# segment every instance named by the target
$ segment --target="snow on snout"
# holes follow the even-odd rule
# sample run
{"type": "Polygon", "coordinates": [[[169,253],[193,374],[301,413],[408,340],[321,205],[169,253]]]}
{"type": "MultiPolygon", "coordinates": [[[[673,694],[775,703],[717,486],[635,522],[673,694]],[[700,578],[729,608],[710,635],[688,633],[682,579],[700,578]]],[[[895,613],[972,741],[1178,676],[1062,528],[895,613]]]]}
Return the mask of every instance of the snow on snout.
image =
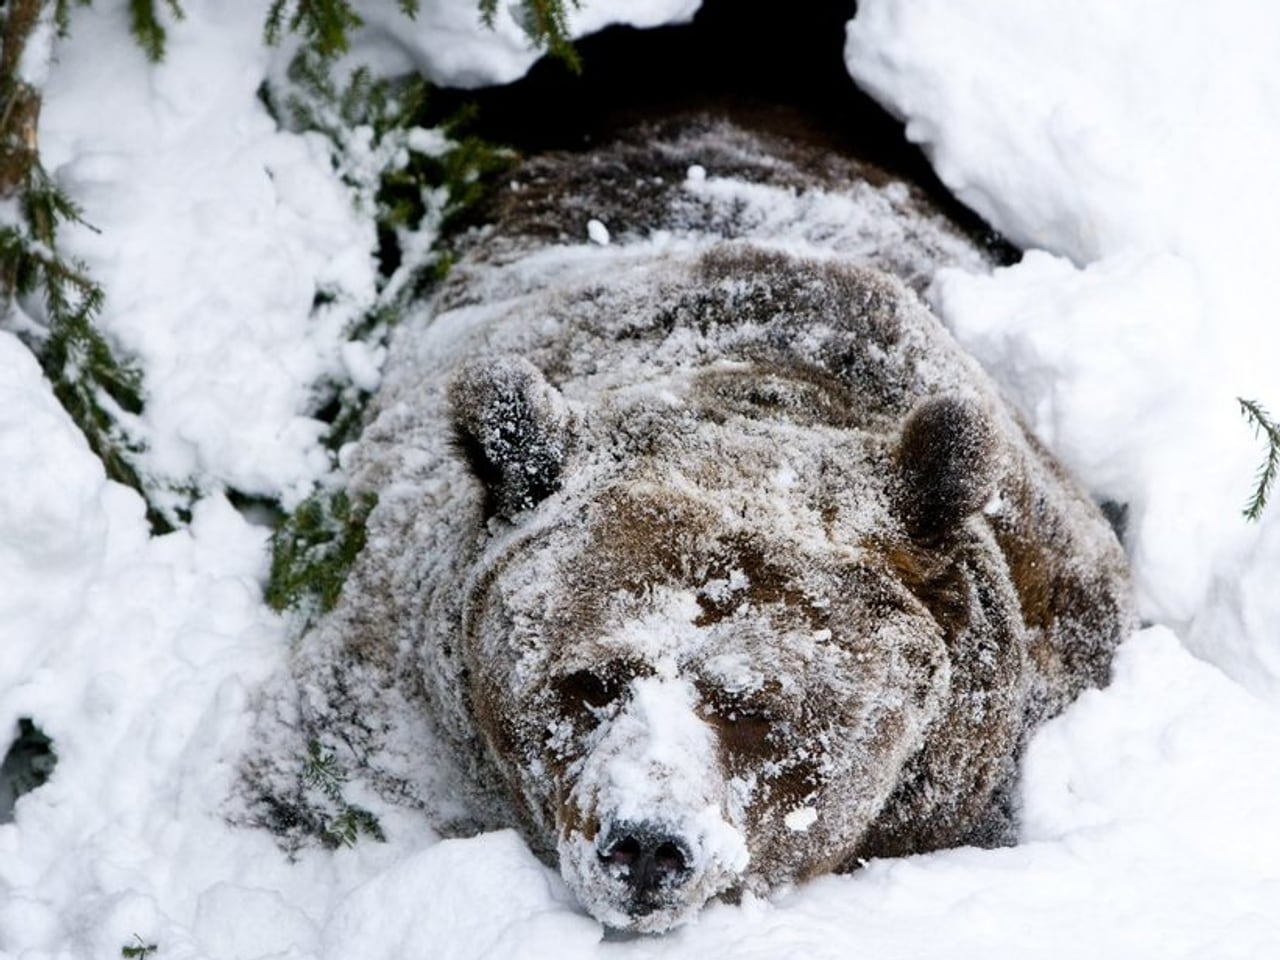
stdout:
{"type": "Polygon", "coordinates": [[[592,839],[572,831],[560,838],[560,858],[566,882],[592,914],[609,926],[646,931],[665,930],[697,910],[706,900],[731,886],[747,866],[748,856],[744,834],[726,819],[727,787],[718,764],[714,733],[696,714],[697,692],[691,683],[660,667],[658,675],[633,680],[630,701],[607,726],[585,760],[569,801],[596,821],[599,830],[592,839]],[[607,863],[598,844],[624,825],[642,825],[672,838],[688,853],[687,873],[661,893],[659,906],[639,916],[631,905],[634,892],[620,871],[607,863]]]}

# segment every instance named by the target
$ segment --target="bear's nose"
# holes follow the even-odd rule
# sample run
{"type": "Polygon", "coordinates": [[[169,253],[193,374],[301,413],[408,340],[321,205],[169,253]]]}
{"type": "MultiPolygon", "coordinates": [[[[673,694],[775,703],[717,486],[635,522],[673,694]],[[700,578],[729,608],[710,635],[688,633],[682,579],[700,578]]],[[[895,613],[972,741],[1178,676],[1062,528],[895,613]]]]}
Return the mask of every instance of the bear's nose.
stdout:
{"type": "Polygon", "coordinates": [[[683,882],[689,875],[689,852],[685,843],[665,830],[645,824],[621,824],[614,827],[598,847],[600,860],[608,868],[612,868],[626,878],[638,898],[662,888],[670,888],[683,882]]]}

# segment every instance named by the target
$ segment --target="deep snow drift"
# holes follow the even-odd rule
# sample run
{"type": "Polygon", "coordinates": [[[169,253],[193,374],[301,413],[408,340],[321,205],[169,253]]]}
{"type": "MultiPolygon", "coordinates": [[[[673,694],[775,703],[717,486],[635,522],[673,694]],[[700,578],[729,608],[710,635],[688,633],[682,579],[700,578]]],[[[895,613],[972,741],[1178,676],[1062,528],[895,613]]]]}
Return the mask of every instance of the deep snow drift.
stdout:
{"type": "MultiPolygon", "coordinates": [[[[286,861],[265,834],[226,827],[220,808],[244,741],[253,691],[283,660],[287,631],[261,602],[265,536],[215,495],[203,500],[188,531],[149,541],[140,500],[106,480],[22,346],[0,335],[0,626],[0,730],[32,715],[55,740],[60,762],[51,782],[18,801],[15,823],[0,825],[0,954],[25,958],[114,956],[137,935],[166,957],[791,956],[1260,957],[1280,952],[1280,832],[1274,828],[1280,734],[1275,705],[1280,679],[1280,506],[1251,528],[1238,517],[1261,452],[1234,406],[1237,394],[1280,408],[1270,290],[1280,198],[1272,185],[1280,141],[1280,64],[1272,54],[1280,12],[1264,3],[1078,3],[1049,13],[1012,0],[867,0],[849,35],[850,71],[907,121],[949,186],[1018,242],[1042,250],[991,276],[946,273],[934,289],[942,315],[1024,408],[1041,434],[1097,491],[1128,500],[1140,602],[1155,625],[1123,647],[1111,688],[1087,696],[1034,742],[1026,767],[1024,845],[1006,851],[961,851],[873,865],[855,876],[825,879],[774,901],[711,907],[697,925],[660,940],[611,944],[510,833],[435,843],[415,818],[379,809],[389,841],[286,861]]],[[[148,66],[127,34],[125,4],[100,2],[75,14],[51,75],[41,134],[46,163],[102,232],[67,237],[109,292],[104,324],[141,358],[150,391],[146,428],[155,469],[294,498],[324,469],[306,402],[311,383],[343,364],[342,320],[309,313],[317,287],[340,287],[339,310],[355,310],[371,293],[370,226],[352,210],[317,140],[277,131],[254,94],[272,55],[259,45],[263,5],[186,1],[164,66],[148,66]]],[[[519,73],[529,56],[519,49],[438,66],[436,75],[474,81],[519,73]]],[[[689,4],[628,4],[653,20],[689,15],[689,4]]],[[[429,8],[451,18],[471,0],[439,1],[429,8]]]]}

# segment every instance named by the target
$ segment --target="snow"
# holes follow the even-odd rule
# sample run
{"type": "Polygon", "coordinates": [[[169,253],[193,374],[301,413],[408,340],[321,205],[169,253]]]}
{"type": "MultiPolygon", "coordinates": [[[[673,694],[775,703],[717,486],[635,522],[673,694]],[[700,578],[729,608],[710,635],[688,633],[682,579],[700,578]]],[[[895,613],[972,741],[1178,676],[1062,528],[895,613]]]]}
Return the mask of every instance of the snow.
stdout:
{"type": "Polygon", "coordinates": [[[798,807],[787,814],[783,820],[788,830],[799,832],[806,832],[818,820],[818,811],[812,807],[798,807]]]}
{"type": "MultiPolygon", "coordinates": [[[[266,534],[209,492],[186,530],[149,540],[141,500],[106,479],[23,346],[0,334],[0,731],[31,715],[53,737],[60,760],[50,783],[18,800],[14,822],[0,825],[0,957],[110,957],[139,938],[170,958],[571,956],[1247,958],[1280,951],[1280,854],[1273,799],[1280,794],[1279,506],[1251,527],[1238,518],[1261,452],[1234,406],[1239,394],[1276,407],[1277,325],[1268,317],[1279,195],[1272,185],[1280,141],[1280,65],[1273,56],[1280,8],[1254,2],[1075,3],[1052,10],[1011,0],[865,0],[848,38],[851,72],[903,118],[951,190],[1032,253],[990,276],[956,271],[939,279],[934,296],[947,321],[1022,406],[1041,435],[1093,487],[1129,502],[1131,546],[1144,614],[1157,623],[1122,647],[1111,688],[1085,696],[1034,741],[1026,764],[1024,843],[1006,851],[961,850],[870,865],[855,876],[822,878],[772,900],[710,905],[696,922],[661,939],[602,944],[602,931],[512,833],[434,843],[408,818],[382,813],[391,841],[286,859],[266,835],[226,824],[221,807],[245,742],[254,690],[282,664],[288,631],[261,601],[266,534]]],[[[136,426],[155,474],[293,498],[329,469],[307,411],[311,385],[339,369],[372,384],[380,361],[344,347],[343,325],[372,295],[371,226],[351,208],[319,141],[278,130],[254,95],[271,56],[258,45],[264,4],[185,0],[164,65],[148,66],[128,36],[123,2],[74,7],[71,39],[58,44],[40,131],[46,164],[102,233],[68,232],[67,245],[108,289],[103,325],[140,357],[149,389],[146,418],[136,426]],[[327,319],[310,314],[315,289],[338,286],[346,297],[327,319]]],[[[513,79],[534,59],[503,5],[496,36],[478,29],[469,0],[428,0],[402,55],[460,83],[513,79]]],[[[620,18],[642,25],[690,17],[691,2],[587,3],[574,15],[577,32],[620,18]]],[[[716,189],[714,171],[690,171],[689,189],[716,189]]],[[[395,28],[376,21],[371,0],[368,46],[395,28]]]]}
{"type": "Polygon", "coordinates": [[[592,218],[587,223],[587,234],[590,241],[600,246],[607,246],[610,242],[610,234],[606,225],[599,220],[592,218]]]}
{"type": "MultiPolygon", "coordinates": [[[[397,5],[375,0],[357,0],[353,5],[367,26],[353,39],[354,58],[377,63],[390,73],[416,69],[433,81],[465,88],[508,83],[524,75],[541,55],[520,25],[518,4],[510,2],[496,2],[492,30],[482,24],[478,4],[461,0],[422,0],[414,20],[406,20],[397,5]]],[[[614,24],[644,28],[689,21],[696,12],[702,0],[592,0],[578,4],[567,4],[569,36],[577,38],[614,24]]]]}
{"type": "Polygon", "coordinates": [[[1280,69],[1262,39],[1280,31],[1280,8],[1240,1],[1211,9],[1191,2],[1119,6],[1094,0],[1046,15],[1034,6],[1009,0],[984,5],[980,21],[969,4],[914,0],[865,3],[848,31],[846,57],[853,77],[907,122],[907,136],[923,146],[947,187],[1030,253],[992,278],[944,274],[935,291],[944,318],[1031,417],[1038,432],[1093,488],[1130,504],[1130,544],[1143,612],[1148,619],[1176,626],[1190,647],[1260,694],[1277,693],[1280,600],[1251,596],[1249,617],[1236,618],[1231,584],[1248,575],[1243,557],[1267,555],[1253,544],[1280,523],[1275,510],[1251,528],[1239,517],[1262,453],[1235,404],[1237,395],[1277,406],[1274,360],[1280,350],[1280,327],[1262,319],[1269,301],[1280,195],[1274,188],[1273,158],[1280,152],[1280,126],[1271,105],[1280,86],[1280,69]],[[1236,629],[1210,628],[1234,620],[1236,629]]]}
{"type": "Polygon", "coordinates": [[[118,4],[78,12],[69,40],[60,45],[41,121],[41,151],[47,168],[84,209],[91,228],[65,230],[66,251],[86,261],[108,293],[101,323],[146,369],[147,411],[132,430],[149,448],[142,465],[147,473],[178,489],[194,476],[208,490],[221,483],[249,494],[283,494],[291,503],[306,494],[327,463],[317,442],[324,426],[307,415],[317,383],[342,374],[344,331],[374,296],[373,224],[353,210],[347,191],[333,175],[328,150],[319,136],[302,137],[279,130],[256,95],[268,61],[254,16],[194,7],[188,20],[171,27],[167,59],[156,67],[122,44],[116,56],[101,56],[102,37],[119,35],[123,14],[118,4]],[[318,289],[337,289],[344,293],[326,314],[311,316],[310,307],[318,289]]]}

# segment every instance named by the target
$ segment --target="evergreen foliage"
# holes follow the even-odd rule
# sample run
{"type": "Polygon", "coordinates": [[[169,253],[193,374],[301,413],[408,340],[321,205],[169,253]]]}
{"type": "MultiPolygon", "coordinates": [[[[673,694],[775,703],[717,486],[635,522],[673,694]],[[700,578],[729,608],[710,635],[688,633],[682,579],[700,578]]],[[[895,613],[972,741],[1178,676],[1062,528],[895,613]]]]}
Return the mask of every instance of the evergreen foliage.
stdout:
{"type": "Polygon", "coordinates": [[[134,933],[134,943],[122,946],[121,955],[129,960],[145,960],[158,951],[158,945],[153,943],[148,944],[138,935],[134,933]]]}
{"type": "MultiPolygon", "coordinates": [[[[537,46],[546,50],[566,64],[575,73],[581,73],[581,61],[569,37],[567,20],[568,10],[564,0],[521,0],[520,5],[513,10],[524,31],[537,46]]],[[[498,0],[480,0],[480,10],[483,21],[489,28],[493,27],[499,7],[498,0]]],[[[580,6],[580,0],[569,0],[575,10],[580,6]]]]}
{"type": "MultiPolygon", "coordinates": [[[[323,57],[330,57],[347,52],[349,48],[348,32],[362,25],[362,20],[346,0],[273,0],[267,14],[264,29],[265,40],[270,45],[277,44],[286,30],[302,37],[308,49],[323,57]]],[[[406,17],[412,18],[416,16],[419,6],[418,0],[397,0],[397,5],[406,17]]]]}
{"type": "Polygon", "coordinates": [[[380,254],[385,285],[383,301],[401,295],[407,285],[411,294],[420,294],[440,272],[434,240],[480,201],[497,177],[511,166],[513,154],[466,132],[474,111],[464,109],[438,127],[424,126],[430,87],[423,78],[375,79],[364,66],[353,70],[341,88],[333,79],[339,72],[333,59],[304,48],[292,61],[287,75],[292,87],[277,102],[271,95],[267,102],[296,129],[318,131],[332,144],[334,165],[360,205],[374,216],[380,230],[380,254]]]}
{"type": "MultiPolygon", "coordinates": [[[[303,36],[308,47],[322,56],[331,56],[348,52],[348,32],[362,24],[362,20],[345,0],[273,0],[265,21],[264,36],[267,43],[273,45],[278,43],[284,30],[303,36]],[[293,7],[286,24],[286,6],[293,7]]],[[[409,0],[408,4],[416,14],[416,4],[409,0]]]]}
{"type": "Polygon", "coordinates": [[[272,536],[272,563],[265,597],[269,605],[277,611],[293,610],[299,613],[304,627],[318,616],[332,609],[338,599],[348,571],[365,542],[365,522],[376,501],[371,494],[353,502],[346,491],[320,491],[308,498],[280,524],[272,536]]]}
{"type": "MultiPolygon", "coordinates": [[[[393,318],[408,301],[423,294],[447,269],[449,261],[436,242],[442,230],[458,221],[510,162],[509,154],[465,133],[465,113],[439,128],[422,128],[427,88],[424,80],[375,80],[366,69],[352,72],[342,87],[335,80],[338,54],[348,49],[348,34],[361,20],[347,0],[272,0],[264,27],[268,41],[277,42],[287,30],[304,40],[291,70],[286,109],[295,127],[323,132],[332,141],[335,166],[378,225],[378,253],[383,280],[378,298],[351,325],[348,335],[377,347],[386,339],[393,318]]],[[[82,264],[58,250],[57,228],[70,222],[86,226],[79,209],[52,182],[40,164],[35,140],[41,95],[18,77],[18,64],[36,25],[47,14],[65,36],[73,4],[88,6],[93,0],[10,0],[0,4],[0,232],[0,328],[19,334],[38,358],[58,397],[103,463],[109,477],[135,489],[146,499],[152,530],[164,533],[186,519],[179,490],[159,491],[139,467],[144,448],[127,427],[143,410],[144,389],[141,371],[121,355],[97,323],[104,293],[82,264]]],[[[321,611],[331,605],[347,563],[316,559],[332,546],[341,555],[361,528],[363,512],[324,492],[286,523],[277,537],[270,600],[278,608],[299,606],[302,592],[317,595],[321,611]],[[325,549],[302,548],[329,523],[325,549]],[[317,575],[313,588],[303,591],[296,577],[317,575]]],[[[350,381],[317,385],[317,414],[331,423],[327,440],[334,451],[357,435],[367,395],[350,381]]],[[[181,0],[129,0],[130,28],[141,49],[152,62],[163,59],[167,38],[165,23],[184,16],[181,0]]],[[[576,65],[567,35],[565,0],[519,0],[525,26],[534,40],[576,65]]],[[[488,0],[478,0],[478,15],[491,24],[498,8],[488,0]]],[[[405,17],[416,16],[420,0],[395,0],[405,17]]],[[[342,294],[318,290],[315,309],[323,309],[342,294]]]]}
{"type": "Polygon", "coordinates": [[[1242,512],[1246,519],[1253,521],[1259,520],[1266,506],[1270,493],[1280,469],[1280,424],[1273,420],[1257,401],[1237,397],[1242,413],[1253,426],[1255,435],[1267,440],[1267,450],[1264,460],[1257,473],[1254,491],[1248,503],[1242,512]]]}
{"type": "Polygon", "coordinates": [[[375,815],[363,808],[349,803],[343,795],[343,787],[348,778],[334,753],[324,751],[319,742],[313,739],[308,744],[307,755],[303,763],[301,777],[304,786],[320,793],[332,812],[324,818],[319,827],[321,840],[327,847],[353,846],[361,835],[383,842],[385,835],[375,815]]]}
{"type": "MultiPolygon", "coordinates": [[[[68,34],[70,22],[70,9],[72,0],[54,0],[54,22],[59,36],[64,38],[68,34]]],[[[88,6],[92,0],[74,0],[79,6],[88,6]]]]}
{"type": "MultiPolygon", "coordinates": [[[[296,129],[320,132],[330,141],[334,166],[353,194],[354,202],[373,217],[377,227],[380,281],[378,297],[347,331],[348,336],[377,348],[385,342],[395,317],[410,301],[423,295],[446,272],[449,261],[438,245],[439,237],[475,206],[498,175],[510,167],[511,154],[464,132],[469,115],[463,113],[435,129],[418,125],[427,110],[428,86],[422,78],[376,79],[364,68],[355,69],[341,87],[334,79],[339,72],[332,59],[303,48],[289,66],[287,90],[267,91],[265,100],[280,120],[296,129]]],[[[347,382],[322,385],[321,417],[330,423],[327,441],[334,451],[356,436],[368,395],[347,382]]],[[[329,290],[317,293],[316,310],[328,308],[338,294],[329,290]]]]}
{"type": "MultiPolygon", "coordinates": [[[[167,34],[156,8],[156,0],[129,0],[131,32],[151,63],[160,62],[164,57],[167,34]]],[[[165,0],[165,4],[175,20],[183,20],[184,14],[178,0],[165,0]]],[[[81,0],[82,4],[88,0],[81,0]]]]}
{"type": "MultiPolygon", "coordinates": [[[[423,79],[377,80],[364,68],[355,69],[341,84],[335,59],[304,47],[290,64],[285,88],[264,90],[264,100],[279,120],[295,129],[320,132],[329,140],[333,165],[359,207],[369,213],[377,223],[380,287],[376,298],[346,331],[347,336],[376,348],[384,345],[396,317],[411,301],[423,295],[446,271],[448,263],[437,242],[442,232],[477,203],[496,176],[510,166],[511,154],[465,133],[465,113],[438,129],[418,126],[427,109],[428,87],[423,79]]],[[[345,575],[364,541],[364,520],[374,503],[369,499],[353,503],[345,493],[325,489],[303,502],[279,527],[272,539],[272,564],[266,595],[273,609],[298,611],[301,630],[336,603],[345,575]]],[[[357,437],[369,395],[349,381],[322,385],[319,416],[330,424],[326,439],[333,452],[357,437]]],[[[341,291],[318,291],[314,310],[330,310],[341,291]]]]}
{"type": "MultiPolygon", "coordinates": [[[[82,263],[59,252],[57,238],[58,227],[71,222],[86,225],[79,208],[53,183],[41,165],[35,143],[40,103],[39,93],[19,76],[17,67],[44,7],[43,0],[28,0],[0,10],[3,52],[0,56],[0,101],[6,105],[0,116],[0,198],[14,201],[0,220],[0,327],[18,335],[37,357],[58,398],[103,464],[109,477],[146,494],[136,463],[141,448],[120,427],[122,418],[142,411],[142,381],[138,369],[119,357],[94,321],[103,303],[103,292],[82,263]]],[[[156,531],[170,530],[170,523],[152,507],[148,515],[156,531]]],[[[63,25],[68,14],[66,0],[60,0],[53,9],[54,21],[63,25]]]]}
{"type": "MultiPolygon", "coordinates": [[[[330,57],[349,52],[349,31],[361,26],[363,21],[347,0],[272,0],[264,23],[264,38],[269,45],[276,45],[286,32],[301,35],[307,48],[322,57],[330,57]]],[[[533,43],[566,63],[575,73],[581,71],[581,63],[569,37],[566,0],[520,0],[513,8],[513,13],[533,43]]],[[[479,0],[479,15],[486,26],[493,28],[499,8],[498,0],[479,0]]],[[[415,18],[420,9],[420,0],[395,0],[399,9],[409,19],[415,18]]],[[[576,9],[581,0],[567,0],[576,9]]]]}

